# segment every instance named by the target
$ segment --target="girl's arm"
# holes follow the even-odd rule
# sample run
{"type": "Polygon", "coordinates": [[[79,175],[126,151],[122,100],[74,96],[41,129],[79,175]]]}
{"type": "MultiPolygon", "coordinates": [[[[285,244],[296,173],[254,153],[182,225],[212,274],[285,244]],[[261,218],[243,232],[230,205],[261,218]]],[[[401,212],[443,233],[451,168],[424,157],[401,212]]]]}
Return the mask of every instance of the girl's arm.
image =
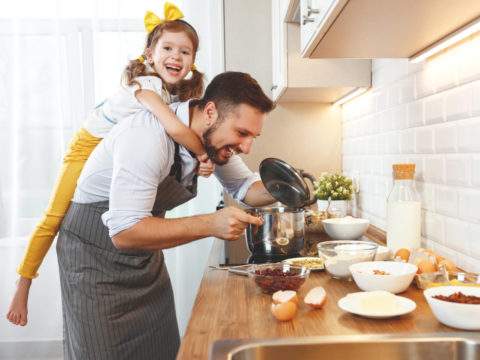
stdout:
{"type": "Polygon", "coordinates": [[[172,110],[168,107],[160,96],[152,90],[141,89],[135,92],[135,96],[139,102],[159,120],[164,127],[166,131],[175,141],[184,146],[197,155],[201,155],[205,153],[205,150],[200,140],[194,132],[177,118],[172,110]]]}

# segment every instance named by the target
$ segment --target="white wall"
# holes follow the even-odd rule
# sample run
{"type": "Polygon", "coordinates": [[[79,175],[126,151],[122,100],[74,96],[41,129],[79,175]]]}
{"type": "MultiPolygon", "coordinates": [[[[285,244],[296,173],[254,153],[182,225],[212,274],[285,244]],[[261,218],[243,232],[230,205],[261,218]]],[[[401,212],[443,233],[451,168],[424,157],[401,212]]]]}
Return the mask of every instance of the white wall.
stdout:
{"type": "Polygon", "coordinates": [[[423,198],[422,221],[422,245],[453,261],[460,267],[468,271],[480,273],[480,65],[480,38],[476,38],[443,55],[419,64],[409,64],[407,59],[375,60],[373,64],[373,85],[370,92],[343,106],[343,172],[358,170],[361,175],[359,206],[361,215],[370,219],[375,226],[385,230],[386,212],[386,199],[393,182],[391,164],[402,162],[412,162],[416,164],[416,185],[423,198]]]}

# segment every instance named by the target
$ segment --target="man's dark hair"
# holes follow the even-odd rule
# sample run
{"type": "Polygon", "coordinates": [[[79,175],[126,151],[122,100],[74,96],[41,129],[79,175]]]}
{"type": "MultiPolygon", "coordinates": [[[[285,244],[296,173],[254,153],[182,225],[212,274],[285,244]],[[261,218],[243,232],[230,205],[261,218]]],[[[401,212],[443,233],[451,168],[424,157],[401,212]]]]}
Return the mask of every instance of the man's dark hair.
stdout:
{"type": "Polygon", "coordinates": [[[202,100],[198,104],[199,108],[203,109],[208,102],[214,102],[219,112],[220,116],[224,116],[234,109],[238,105],[242,104],[247,104],[259,110],[264,113],[268,113],[275,107],[273,102],[265,94],[256,80],[246,73],[229,71],[217,75],[208,85],[202,100]]]}

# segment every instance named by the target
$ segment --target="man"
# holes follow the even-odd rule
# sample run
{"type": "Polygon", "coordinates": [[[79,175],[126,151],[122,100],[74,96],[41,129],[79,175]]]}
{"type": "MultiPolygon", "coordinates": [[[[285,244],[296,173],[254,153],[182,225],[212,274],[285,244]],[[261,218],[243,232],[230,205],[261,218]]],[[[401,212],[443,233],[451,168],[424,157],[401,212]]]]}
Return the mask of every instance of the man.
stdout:
{"type": "MultiPolygon", "coordinates": [[[[186,149],[175,144],[152,114],[145,111],[120,122],[92,153],[79,179],[75,195],[61,228],[57,246],[61,280],[64,322],[64,347],[66,359],[174,359],[180,343],[171,286],[161,250],[211,236],[227,240],[237,240],[249,223],[259,225],[262,221],[235,207],[229,207],[210,214],[174,219],[163,219],[163,213],[196,196],[195,160],[186,149]]],[[[178,118],[192,129],[202,140],[209,156],[217,165],[214,174],[233,197],[249,206],[261,206],[274,201],[256,175],[252,173],[235,153],[249,153],[253,139],[261,133],[267,112],[273,110],[273,104],[263,92],[256,81],[246,73],[228,72],[216,76],[207,88],[203,99],[171,105],[178,118]]]]}

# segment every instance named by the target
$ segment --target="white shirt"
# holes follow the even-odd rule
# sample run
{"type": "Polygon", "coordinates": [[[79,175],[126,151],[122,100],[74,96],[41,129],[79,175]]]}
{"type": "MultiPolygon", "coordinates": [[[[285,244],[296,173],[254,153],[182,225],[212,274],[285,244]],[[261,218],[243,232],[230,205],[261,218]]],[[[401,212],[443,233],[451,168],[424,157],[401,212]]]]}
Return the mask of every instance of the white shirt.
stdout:
{"type": "MultiPolygon", "coordinates": [[[[146,109],[143,105],[139,103],[135,96],[135,92],[141,88],[135,84],[127,87],[122,87],[115,93],[101,104],[97,106],[94,110],[87,118],[83,125],[88,132],[95,137],[100,138],[104,138],[109,132],[115,124],[124,119],[135,114],[139,111],[146,109]]],[[[150,90],[160,95],[164,102],[168,104],[173,101],[167,91],[163,89],[163,84],[161,78],[154,76],[140,76],[135,79],[141,86],[142,90],[150,90]]]]}
{"type": "MultiPolygon", "coordinates": [[[[149,111],[141,110],[116,125],[91,154],[79,178],[73,201],[80,203],[88,203],[109,200],[109,209],[102,217],[104,223],[108,228],[111,237],[120,232],[131,227],[144,218],[150,217],[156,195],[157,187],[169,173],[174,160],[174,141],[170,138],[161,124],[149,111]]],[[[233,155],[225,165],[216,165],[214,174],[226,190],[238,201],[242,201],[251,185],[260,179],[258,175],[251,172],[238,155],[233,155]]],[[[191,184],[197,162],[184,147],[180,146],[180,155],[182,163],[182,183],[186,185],[191,184]]],[[[171,104],[170,106],[184,124],[189,125],[189,102],[171,104]]]]}

